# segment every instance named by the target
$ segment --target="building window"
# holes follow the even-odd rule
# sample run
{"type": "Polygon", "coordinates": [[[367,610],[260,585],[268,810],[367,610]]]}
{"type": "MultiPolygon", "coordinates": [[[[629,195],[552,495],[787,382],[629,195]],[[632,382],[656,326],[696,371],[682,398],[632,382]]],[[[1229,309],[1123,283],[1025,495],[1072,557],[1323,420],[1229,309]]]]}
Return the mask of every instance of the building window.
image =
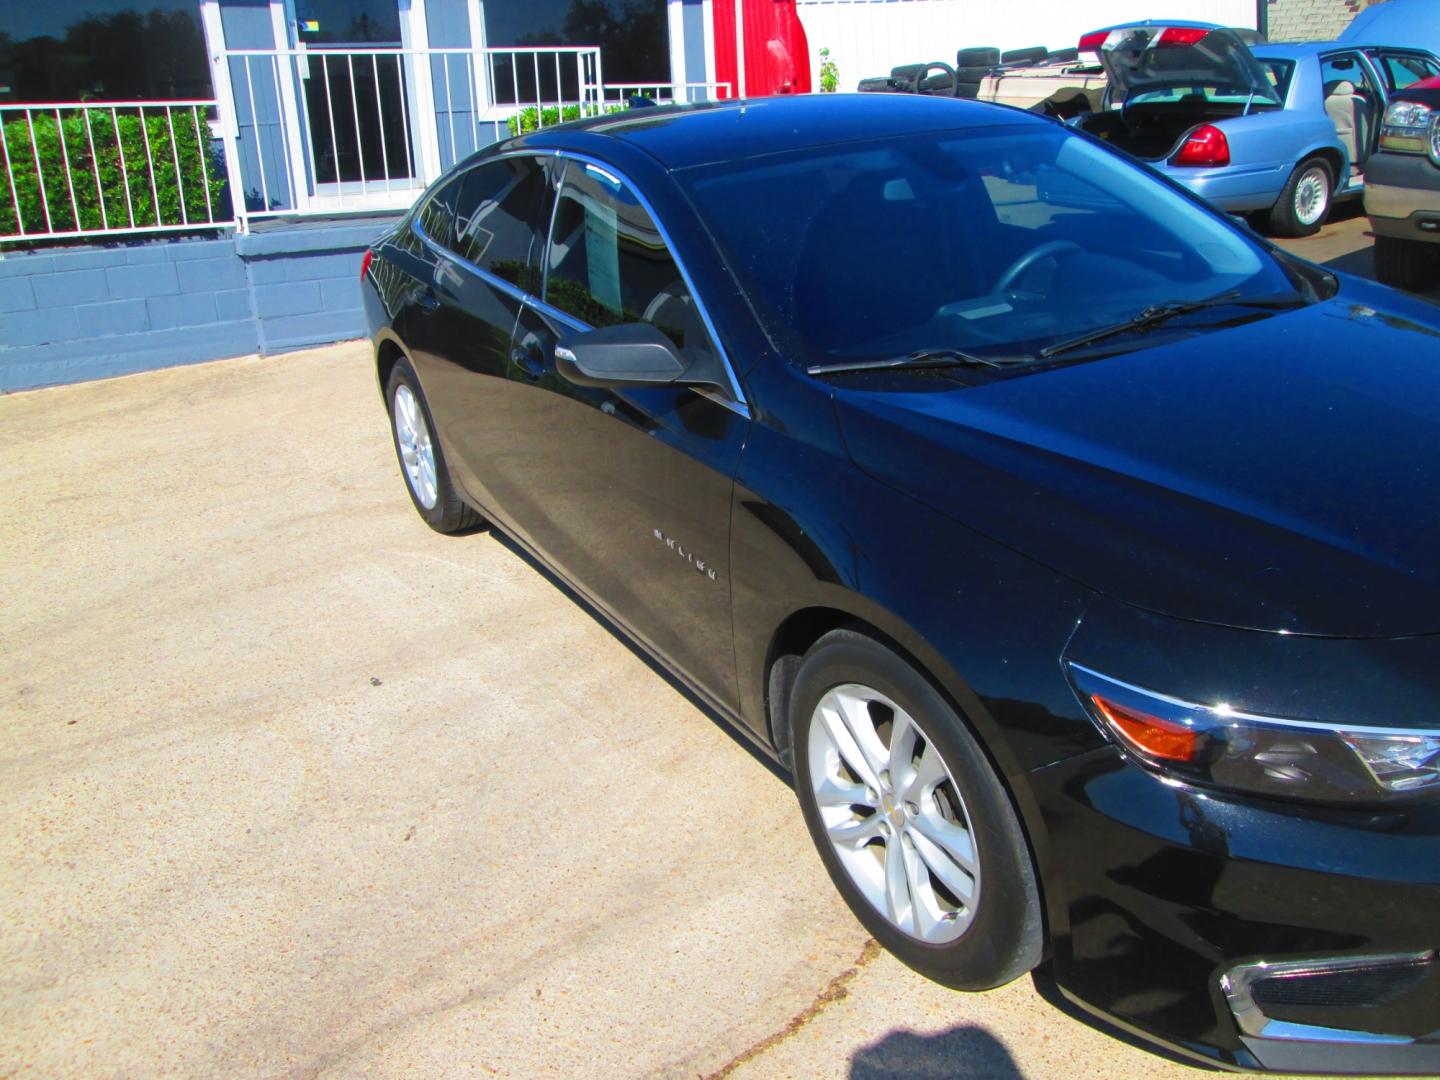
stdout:
{"type": "Polygon", "coordinates": [[[45,0],[9,5],[0,36],[0,102],[176,100],[212,97],[210,73],[197,0],[143,0],[132,4],[122,0],[45,0]]]}
{"type": "Polygon", "coordinates": [[[669,82],[669,49],[665,0],[484,0],[484,13],[487,45],[496,48],[554,45],[601,46],[605,82],[669,82]]]}

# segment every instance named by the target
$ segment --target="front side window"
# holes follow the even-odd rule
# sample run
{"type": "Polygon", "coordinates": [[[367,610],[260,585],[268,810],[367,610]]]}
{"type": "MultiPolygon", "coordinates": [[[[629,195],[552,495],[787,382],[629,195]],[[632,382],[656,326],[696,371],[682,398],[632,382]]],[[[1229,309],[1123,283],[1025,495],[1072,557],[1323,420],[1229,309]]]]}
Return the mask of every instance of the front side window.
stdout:
{"type": "Polygon", "coordinates": [[[594,164],[568,163],[551,234],[545,299],[553,306],[596,328],[643,321],[653,323],[682,349],[704,347],[705,330],[676,262],[653,220],[630,187],[594,164]]]}
{"type": "Polygon", "coordinates": [[[1044,347],[1129,318],[1150,306],[1233,296],[1295,295],[1295,285],[1282,266],[1251,239],[1124,157],[1057,126],[1030,124],[883,139],[683,170],[679,173],[779,349],[802,365],[888,357],[945,347],[993,357],[1031,357],[1044,347]]]}
{"type": "Polygon", "coordinates": [[[1433,77],[1440,73],[1440,67],[1432,60],[1419,54],[1405,53],[1382,53],[1380,57],[1380,67],[1392,91],[1405,89],[1417,82],[1433,77]]]}
{"type": "Polygon", "coordinates": [[[546,175],[545,167],[534,158],[516,156],[486,163],[471,169],[463,176],[456,207],[454,251],[467,261],[527,291],[539,293],[539,276],[535,258],[536,237],[543,234],[546,175]]]}

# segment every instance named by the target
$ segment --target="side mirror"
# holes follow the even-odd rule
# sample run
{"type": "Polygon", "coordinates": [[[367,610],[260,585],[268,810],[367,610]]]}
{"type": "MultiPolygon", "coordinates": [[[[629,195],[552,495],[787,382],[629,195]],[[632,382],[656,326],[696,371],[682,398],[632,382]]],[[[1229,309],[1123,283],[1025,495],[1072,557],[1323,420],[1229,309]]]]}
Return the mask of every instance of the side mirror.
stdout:
{"type": "Polygon", "coordinates": [[[652,324],[640,322],[611,326],[576,334],[563,339],[555,348],[556,370],[567,380],[578,385],[596,387],[619,387],[639,385],[687,384],[687,365],[670,339],[652,324]]]}

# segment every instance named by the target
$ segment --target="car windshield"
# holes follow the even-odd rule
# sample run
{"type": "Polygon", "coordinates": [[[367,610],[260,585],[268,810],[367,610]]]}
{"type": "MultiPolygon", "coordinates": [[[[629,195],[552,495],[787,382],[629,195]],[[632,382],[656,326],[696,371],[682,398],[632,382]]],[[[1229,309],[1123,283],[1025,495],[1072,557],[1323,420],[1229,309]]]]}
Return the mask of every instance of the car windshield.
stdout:
{"type": "Polygon", "coordinates": [[[1044,347],[1133,316],[1151,305],[1172,304],[1230,294],[1239,299],[1293,293],[1291,277],[1257,242],[1125,159],[1061,127],[1037,124],[890,138],[697,167],[679,173],[778,347],[805,366],[947,348],[987,357],[1033,356],[1044,347]]]}

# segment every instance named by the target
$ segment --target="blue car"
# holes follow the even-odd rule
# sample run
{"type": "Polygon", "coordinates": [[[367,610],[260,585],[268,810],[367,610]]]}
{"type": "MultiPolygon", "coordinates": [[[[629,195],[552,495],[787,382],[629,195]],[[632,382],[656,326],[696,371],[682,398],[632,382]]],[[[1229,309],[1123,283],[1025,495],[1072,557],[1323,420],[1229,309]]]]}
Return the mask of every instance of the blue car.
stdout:
{"type": "Polygon", "coordinates": [[[1364,163],[1376,145],[1378,122],[1392,91],[1440,70],[1440,61],[1425,50],[1329,43],[1248,46],[1240,31],[1200,23],[1126,24],[1085,35],[1080,48],[1097,52],[1109,78],[1103,109],[1080,120],[1081,128],[1141,159],[1227,212],[1250,214],[1273,235],[1299,237],[1317,232],[1335,200],[1362,192],[1364,163]]]}

